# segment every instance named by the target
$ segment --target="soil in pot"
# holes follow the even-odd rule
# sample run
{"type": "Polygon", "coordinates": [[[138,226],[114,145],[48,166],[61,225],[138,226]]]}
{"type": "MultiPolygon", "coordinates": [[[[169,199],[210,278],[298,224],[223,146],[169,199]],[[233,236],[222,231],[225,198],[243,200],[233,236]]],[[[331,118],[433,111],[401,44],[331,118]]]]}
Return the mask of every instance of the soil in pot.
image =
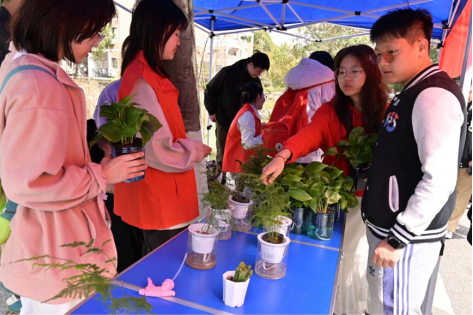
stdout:
{"type": "Polygon", "coordinates": [[[240,194],[237,194],[233,196],[232,195],[231,199],[236,202],[241,203],[250,203],[250,200],[246,197],[240,194]]]}
{"type": "MultiPolygon", "coordinates": [[[[135,138],[133,142],[134,143],[122,145],[121,143],[114,144],[114,152],[113,156],[114,158],[122,155],[136,153],[142,152],[145,150],[142,146],[142,139],[138,138],[135,138]]],[[[140,181],[144,179],[145,177],[145,173],[144,175],[129,179],[128,179],[123,182],[127,183],[131,183],[140,181]]]]}
{"type": "Polygon", "coordinates": [[[285,239],[283,235],[279,233],[271,233],[272,237],[271,238],[269,233],[267,233],[261,237],[266,242],[273,244],[281,244],[285,243],[285,239]],[[274,235],[276,236],[273,236],[274,235]]]}

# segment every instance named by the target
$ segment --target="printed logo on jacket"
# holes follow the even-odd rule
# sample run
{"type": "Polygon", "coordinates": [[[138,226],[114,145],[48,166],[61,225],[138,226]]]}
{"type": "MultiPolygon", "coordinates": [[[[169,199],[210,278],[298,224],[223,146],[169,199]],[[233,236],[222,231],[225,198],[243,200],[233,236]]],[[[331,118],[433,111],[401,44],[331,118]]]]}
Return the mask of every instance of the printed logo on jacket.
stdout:
{"type": "Polygon", "coordinates": [[[389,132],[393,132],[396,128],[396,120],[399,119],[399,115],[395,112],[390,112],[385,120],[383,125],[386,129],[389,132]]]}

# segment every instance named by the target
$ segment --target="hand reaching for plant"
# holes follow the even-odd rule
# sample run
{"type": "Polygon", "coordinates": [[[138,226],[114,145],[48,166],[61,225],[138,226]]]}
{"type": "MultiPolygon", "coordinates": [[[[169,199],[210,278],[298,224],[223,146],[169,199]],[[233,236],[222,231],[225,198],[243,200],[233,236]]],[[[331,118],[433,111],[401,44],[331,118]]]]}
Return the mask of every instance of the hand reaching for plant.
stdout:
{"type": "Polygon", "coordinates": [[[284,170],[285,162],[288,159],[292,156],[292,152],[288,149],[284,149],[279,152],[267,166],[263,168],[262,174],[261,178],[266,185],[273,183],[274,181],[282,172],[284,170]]]}
{"type": "Polygon", "coordinates": [[[114,184],[122,182],[129,179],[144,175],[144,170],[147,168],[145,159],[141,159],[144,155],[143,151],[138,153],[128,154],[120,156],[116,158],[112,159],[110,155],[105,156],[100,163],[103,169],[107,184],[114,184]]]}

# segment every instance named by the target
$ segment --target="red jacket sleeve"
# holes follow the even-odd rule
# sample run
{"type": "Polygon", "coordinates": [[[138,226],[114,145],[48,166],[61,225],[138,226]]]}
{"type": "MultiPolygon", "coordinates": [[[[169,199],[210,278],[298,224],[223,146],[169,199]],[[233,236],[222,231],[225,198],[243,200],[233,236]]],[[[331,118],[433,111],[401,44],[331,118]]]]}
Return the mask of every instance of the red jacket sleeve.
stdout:
{"type": "Polygon", "coordinates": [[[300,156],[305,156],[311,152],[315,151],[322,147],[328,147],[327,142],[329,137],[330,127],[330,122],[334,113],[333,107],[330,103],[326,103],[320,107],[313,116],[310,124],[300,132],[287,140],[282,147],[288,149],[292,152],[292,156],[288,163],[295,162],[300,156]]]}

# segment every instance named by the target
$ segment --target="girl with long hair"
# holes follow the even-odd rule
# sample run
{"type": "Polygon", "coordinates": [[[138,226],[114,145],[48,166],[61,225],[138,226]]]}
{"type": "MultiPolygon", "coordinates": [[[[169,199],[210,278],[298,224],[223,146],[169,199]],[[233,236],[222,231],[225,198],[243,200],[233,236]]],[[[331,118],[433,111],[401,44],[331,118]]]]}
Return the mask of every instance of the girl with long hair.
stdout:
{"type": "MultiPolygon", "coordinates": [[[[336,80],[336,94],[333,100],[323,105],[314,115],[310,124],[302,131],[285,142],[283,148],[263,170],[262,178],[267,182],[272,182],[283,171],[285,163],[292,163],[299,157],[319,149],[325,151],[342,140],[348,140],[349,133],[356,127],[362,126],[367,133],[377,133],[387,104],[387,89],[377,65],[373,62],[375,55],[374,50],[366,45],[358,45],[342,49],[336,56],[334,64],[336,80]]],[[[368,248],[366,237],[366,230],[361,218],[360,210],[362,191],[357,193],[360,205],[348,211],[346,220],[344,241],[342,248],[344,254],[340,271],[339,288],[337,292],[335,313],[362,314],[365,310],[367,288],[366,271],[368,248]]],[[[333,156],[324,156],[323,163],[335,166],[344,171],[345,176],[349,175],[350,165],[346,158],[337,159],[333,156]]]]}
{"type": "Polygon", "coordinates": [[[58,65],[63,58],[73,63],[80,63],[103,38],[100,32],[116,14],[113,0],[77,0],[73,1],[53,0],[26,0],[10,25],[14,49],[2,64],[0,71],[0,85],[2,89],[0,96],[0,175],[5,192],[10,201],[18,205],[11,223],[11,235],[3,246],[0,280],[6,287],[21,296],[22,314],[63,314],[80,301],[75,297],[65,297],[48,301],[68,285],[63,279],[79,275],[79,271],[72,269],[62,271],[33,264],[38,263],[59,263],[61,258],[78,263],[90,263],[106,269],[111,277],[115,275],[116,269],[108,260],[116,255],[115,245],[110,231],[108,214],[101,197],[106,191],[107,184],[113,184],[141,175],[146,168],[142,152],[112,159],[108,155],[100,164],[92,163],[86,139],[86,102],[83,90],[58,65]],[[90,253],[85,246],[66,247],[60,245],[82,242],[98,247],[103,244],[103,254],[90,253]],[[50,255],[37,261],[26,260],[39,255],[50,255]]]}
{"type": "Polygon", "coordinates": [[[119,99],[131,95],[137,95],[132,99],[159,119],[163,125],[146,145],[146,159],[148,167],[144,180],[138,182],[115,185],[115,214],[121,217],[124,222],[143,231],[144,242],[142,250],[144,256],[186,228],[199,214],[196,180],[193,166],[211,153],[211,148],[200,142],[187,139],[185,129],[178,102],[179,91],[175,88],[169,79],[170,75],[165,68],[165,61],[172,60],[180,44],[179,34],[188,27],[188,19],[179,7],[171,0],[162,0],[158,1],[142,0],[137,5],[132,18],[129,37],[125,41],[123,50],[122,79],[119,91],[119,99]]]}

